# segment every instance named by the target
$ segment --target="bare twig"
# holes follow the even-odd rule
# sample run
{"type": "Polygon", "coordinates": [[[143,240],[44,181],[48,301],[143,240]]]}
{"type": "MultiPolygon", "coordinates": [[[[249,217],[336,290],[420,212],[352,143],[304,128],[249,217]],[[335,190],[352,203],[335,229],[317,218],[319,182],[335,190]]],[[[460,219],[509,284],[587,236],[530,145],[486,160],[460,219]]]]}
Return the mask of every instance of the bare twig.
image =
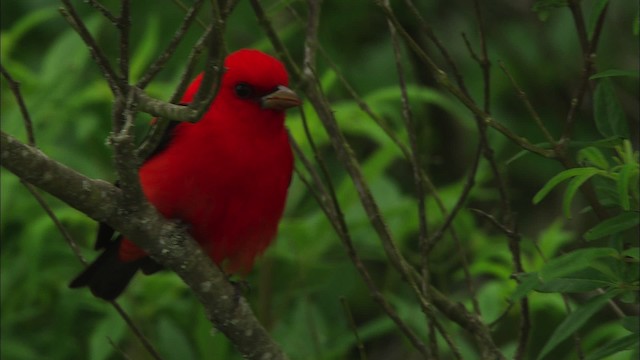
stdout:
{"type": "Polygon", "coordinates": [[[187,31],[192,24],[196,16],[204,1],[205,0],[196,0],[192,7],[188,10],[182,23],[175,33],[171,40],[162,54],[151,64],[146,72],[137,83],[136,86],[142,89],[144,89],[163,68],[166,63],[176,51],[177,47],[183,39],[187,31]]]}
{"type": "Polygon", "coordinates": [[[33,129],[33,123],[23,97],[20,90],[20,83],[14,79],[4,67],[1,63],[0,65],[0,70],[4,78],[7,80],[9,88],[13,94],[15,99],[18,104],[24,123],[27,136],[28,143],[33,146],[35,146],[35,137],[33,129]]]}
{"type": "Polygon", "coordinates": [[[106,338],[107,340],[110,344],[120,355],[123,359],[128,360],[132,360],[130,356],[127,354],[119,347],[117,345],[111,337],[107,336],[106,338]]]}
{"type": "Polygon", "coordinates": [[[121,84],[129,84],[129,64],[130,40],[129,40],[131,25],[130,0],[121,0],[121,10],[118,25],[120,36],[120,52],[118,60],[120,69],[120,74],[121,84]]]}
{"type": "Polygon", "coordinates": [[[374,0],[375,3],[379,5],[387,17],[394,25],[399,33],[414,52],[427,67],[440,86],[441,86],[455,97],[487,126],[494,128],[500,132],[519,146],[532,152],[545,157],[554,157],[554,151],[541,148],[531,143],[527,139],[517,135],[509,129],[491,117],[487,112],[482,109],[467,95],[466,91],[452,84],[446,73],[441,69],[437,65],[430,56],[426,54],[422,48],[407,32],[399,21],[390,7],[384,5],[382,0],[374,0]]]}
{"type": "Polygon", "coordinates": [[[401,51],[396,30],[392,23],[388,20],[388,26],[390,31],[399,85],[401,93],[402,107],[402,114],[409,138],[410,151],[409,158],[413,174],[415,191],[418,206],[419,234],[419,244],[421,255],[421,271],[423,279],[422,284],[422,292],[425,293],[429,283],[428,262],[428,258],[427,217],[425,203],[425,193],[423,183],[420,174],[420,162],[418,158],[418,143],[416,135],[416,129],[411,108],[409,102],[404,71],[401,64],[401,51]]]}
{"type": "Polygon", "coordinates": [[[510,81],[516,92],[518,96],[521,100],[525,106],[535,123],[541,131],[547,141],[553,146],[557,143],[547,128],[542,121],[539,115],[529,100],[527,94],[523,91],[509,71],[506,68],[503,62],[499,60],[499,66],[503,71],[510,81]]]}
{"type": "Polygon", "coordinates": [[[580,0],[568,0],[568,6],[571,11],[575,26],[576,26],[577,34],[582,51],[584,56],[588,55],[588,51],[589,46],[588,35],[583,15],[582,13],[581,2],[580,0]]]}
{"type": "MultiPolygon", "coordinates": [[[[178,0],[173,0],[174,4],[175,4],[179,7],[186,12],[189,12],[190,10],[182,1],[178,0]]],[[[203,29],[206,29],[207,28],[207,24],[203,21],[196,15],[195,20],[203,29]]],[[[193,9],[193,8],[194,7],[190,8],[193,9]]]]}
{"type": "Polygon", "coordinates": [[[446,215],[442,225],[432,234],[428,242],[429,246],[428,251],[431,251],[445,233],[451,226],[455,218],[466,202],[469,194],[475,184],[475,179],[481,158],[483,144],[478,142],[478,147],[475,153],[471,166],[471,168],[459,197],[452,209],[446,215]]]}
{"type": "MultiPolygon", "coordinates": [[[[83,256],[78,245],[66,228],[55,214],[38,189],[26,181],[21,179],[21,183],[26,187],[52,221],[67,243],[74,254],[83,265],[87,267],[88,263],[83,256]]],[[[29,145],[35,147],[35,137],[31,120],[23,98],[19,89],[19,83],[15,81],[4,67],[0,66],[3,75],[9,83],[9,86],[15,97],[21,109],[29,143],[29,145]]],[[[127,313],[120,306],[117,302],[113,301],[110,303],[117,311],[154,359],[161,360],[161,358],[149,341],[142,333],[135,323],[131,320],[127,313]]]]}
{"type": "MultiPolygon", "coordinates": [[[[323,184],[321,178],[304,156],[300,156],[302,152],[294,141],[292,143],[297,156],[301,160],[316,183],[317,189],[312,189],[312,195],[319,191],[320,195],[316,198],[321,208],[326,214],[347,252],[347,254],[357,269],[369,290],[372,297],[400,330],[419,351],[427,358],[428,352],[426,347],[418,337],[404,322],[398,315],[394,309],[387,301],[377,287],[363,262],[357,252],[352,240],[332,182],[328,175],[325,163],[314,145],[314,153],[319,164],[323,172],[327,183],[326,188],[323,184]]],[[[303,177],[301,178],[307,187],[311,187],[311,184],[303,177]]],[[[307,130],[307,136],[311,144],[313,144],[310,134],[307,130]]]]}
{"type": "Polygon", "coordinates": [[[93,37],[89,32],[84,23],[78,15],[75,9],[69,0],[61,0],[65,7],[59,9],[60,13],[71,26],[80,36],[87,46],[92,57],[100,69],[112,92],[115,95],[121,92],[119,79],[105,55],[99,47],[93,37]]]}
{"type": "Polygon", "coordinates": [[[300,79],[302,74],[300,69],[294,61],[288,51],[271,25],[262,6],[258,0],[250,0],[254,12],[260,24],[261,25],[280,59],[286,64],[293,80],[296,81],[300,79]]]}
{"type": "Polygon", "coordinates": [[[172,113],[159,116],[146,138],[138,148],[136,152],[140,159],[146,159],[149,155],[153,153],[162,139],[170,120],[191,119],[196,120],[197,112],[185,106],[180,106],[172,105],[179,101],[193,75],[197,61],[206,47],[206,41],[210,36],[214,26],[210,26],[203,34],[196,43],[189,57],[180,81],[170,100],[170,105],[162,105],[166,103],[150,98],[144,91],[140,91],[136,88],[139,96],[138,100],[141,111],[149,112],[152,106],[143,106],[142,101],[149,102],[146,104],[157,104],[153,107],[156,111],[172,109],[172,113]]]}
{"type": "Polygon", "coordinates": [[[108,302],[113,306],[120,316],[134,333],[135,335],[140,341],[147,352],[151,355],[153,359],[158,360],[162,360],[162,358],[157,351],[151,344],[150,342],[134,322],[125,310],[115,301],[113,300],[108,302]]]}
{"type": "MultiPolygon", "coordinates": [[[[577,90],[571,100],[569,109],[561,138],[559,142],[561,145],[569,142],[575,123],[578,110],[589,87],[590,82],[589,77],[596,71],[595,64],[596,51],[608,8],[608,3],[598,17],[592,38],[587,45],[583,45],[583,61],[582,72],[577,90]]],[[[572,6],[577,6],[579,11],[579,2],[572,0],[570,4],[577,2],[578,4],[572,6]]],[[[586,35],[586,29],[584,34],[586,35]]]]}
{"type": "Polygon", "coordinates": [[[0,146],[3,150],[1,165],[20,178],[46,191],[96,220],[104,222],[131,239],[154,259],[178,274],[191,289],[199,301],[203,304],[207,316],[214,325],[227,336],[241,354],[248,359],[262,359],[268,354],[273,359],[287,359],[254,316],[247,302],[228,281],[226,276],[213,264],[209,258],[183,228],[166,220],[146,201],[130,207],[124,199],[122,190],[104,181],[91,179],[49,158],[36,149],[24,144],[4,132],[0,132],[0,146]]]}
{"type": "Polygon", "coordinates": [[[217,0],[211,0],[212,26],[212,31],[207,41],[208,54],[205,63],[205,68],[199,89],[195,95],[193,101],[189,104],[189,108],[196,110],[197,113],[195,117],[196,121],[202,117],[215,97],[222,76],[223,68],[222,64],[225,54],[224,38],[223,36],[226,23],[222,17],[220,8],[217,0]]]}
{"type": "Polygon", "coordinates": [[[468,93],[464,80],[455,62],[452,58],[447,49],[437,36],[431,26],[429,25],[415,5],[412,0],[405,0],[405,2],[409,8],[412,14],[418,21],[422,31],[424,31],[430,41],[432,41],[436,46],[450,69],[459,87],[466,93],[468,93]]]}
{"type": "MultiPolygon", "coordinates": [[[[318,49],[328,64],[335,73],[338,79],[350,96],[358,105],[361,110],[380,127],[398,148],[407,160],[411,162],[411,152],[407,146],[403,143],[385,120],[373,111],[370,107],[356,91],[345,78],[337,64],[331,59],[320,44],[318,44],[318,49]]],[[[439,209],[443,215],[448,217],[449,213],[431,180],[424,170],[420,168],[420,179],[423,185],[433,197],[439,209]]],[[[458,245],[460,242],[454,227],[445,226],[443,230],[447,228],[458,245]]],[[[304,22],[293,7],[288,7],[289,10],[299,21],[304,22]]],[[[449,58],[445,48],[443,46],[442,50],[444,54],[449,60],[451,67],[457,69],[455,63],[449,58]]],[[[464,194],[459,202],[462,204],[466,198],[464,194]]],[[[433,41],[439,43],[438,38],[434,36],[433,41]]],[[[434,247],[435,243],[430,243],[429,248],[434,247]]],[[[475,169],[470,175],[475,176],[475,169]]],[[[462,86],[465,84],[461,81],[462,86]]],[[[478,161],[481,158],[477,157],[478,161]]]]}
{"type": "MultiPolygon", "coordinates": [[[[455,359],[462,360],[463,358],[458,348],[453,339],[446,331],[440,322],[436,317],[432,317],[431,320],[434,326],[438,331],[441,335],[447,344],[453,355],[455,359]]],[[[436,356],[437,359],[437,353],[436,356]]]]}
{"type": "MultiPolygon", "coordinates": [[[[514,229],[513,224],[504,224],[499,221],[493,216],[479,209],[470,209],[475,213],[490,221],[494,226],[506,235],[509,240],[509,247],[512,253],[514,266],[517,273],[524,273],[524,269],[522,265],[520,250],[521,235],[514,229]]],[[[526,348],[528,342],[531,326],[531,322],[529,310],[529,299],[525,296],[520,301],[520,308],[521,316],[520,329],[518,343],[514,359],[524,359],[526,348]]]]}
{"type": "Polygon", "coordinates": [[[478,0],[474,0],[474,7],[477,23],[478,21],[478,29],[481,51],[480,61],[479,63],[482,70],[484,88],[483,95],[484,101],[483,108],[487,113],[491,113],[490,108],[491,98],[490,73],[491,63],[489,59],[487,49],[486,32],[481,8],[478,0]]]}
{"type": "Polygon", "coordinates": [[[104,15],[112,24],[117,25],[118,23],[118,18],[109,10],[106,7],[96,0],[88,0],[89,5],[96,9],[104,15]]]}
{"type": "Polygon", "coordinates": [[[351,311],[347,300],[342,296],[340,299],[347,322],[349,326],[355,337],[358,350],[360,360],[366,360],[367,357],[364,345],[362,341],[359,336],[356,324],[351,311]]]}

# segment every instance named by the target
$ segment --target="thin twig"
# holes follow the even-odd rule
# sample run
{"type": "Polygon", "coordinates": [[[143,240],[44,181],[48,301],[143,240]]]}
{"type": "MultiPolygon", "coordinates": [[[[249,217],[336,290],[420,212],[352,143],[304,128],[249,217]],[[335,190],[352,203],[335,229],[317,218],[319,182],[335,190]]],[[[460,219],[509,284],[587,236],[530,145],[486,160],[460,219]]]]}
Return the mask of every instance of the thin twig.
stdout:
{"type": "MultiPolygon", "coordinates": [[[[402,142],[386,121],[382,117],[375,113],[345,78],[337,64],[330,58],[322,46],[318,43],[318,49],[326,62],[335,73],[338,79],[350,96],[358,105],[361,110],[380,127],[398,148],[402,153],[409,162],[411,157],[409,148],[402,142]]],[[[423,185],[433,197],[439,209],[444,217],[449,216],[449,212],[429,177],[424,170],[420,167],[420,178],[423,185]]],[[[459,243],[458,235],[453,227],[448,227],[449,232],[456,242],[459,243]]],[[[289,6],[288,9],[299,21],[303,22],[296,10],[289,6]]],[[[455,63],[449,58],[450,66],[457,69],[455,63]]],[[[448,57],[445,47],[443,47],[442,52],[448,57]]],[[[433,41],[440,43],[435,35],[433,41]]]]}
{"type": "Polygon", "coordinates": [[[588,51],[589,46],[588,35],[581,6],[581,0],[568,0],[568,6],[571,11],[580,45],[584,56],[588,55],[588,51]]]}
{"type": "Polygon", "coordinates": [[[194,96],[193,101],[189,104],[189,108],[197,110],[196,121],[200,119],[208,109],[218,90],[224,69],[222,65],[225,57],[224,30],[227,24],[222,17],[220,8],[217,0],[211,0],[212,27],[212,31],[207,41],[207,45],[208,53],[205,62],[205,67],[201,82],[197,92],[194,96]]]}
{"type": "Polygon", "coordinates": [[[425,193],[422,181],[420,175],[420,163],[418,157],[418,143],[416,135],[416,128],[408,98],[407,87],[404,71],[401,64],[401,52],[398,38],[396,30],[392,23],[388,21],[389,32],[390,31],[398,81],[401,93],[402,109],[403,118],[409,139],[410,149],[409,158],[412,170],[414,181],[415,193],[417,200],[419,227],[419,235],[418,240],[421,257],[421,272],[423,277],[422,288],[422,292],[425,293],[429,283],[428,260],[428,235],[427,218],[425,202],[425,193]]]}
{"type": "Polygon", "coordinates": [[[77,243],[72,237],[66,228],[55,214],[49,205],[40,193],[37,188],[25,181],[20,181],[27,189],[29,191],[52,221],[65,240],[76,257],[83,265],[87,266],[88,262],[83,256],[77,243]]]}
{"type": "MultiPolygon", "coordinates": [[[[188,13],[189,9],[182,1],[178,0],[172,0],[174,3],[184,11],[188,13]]],[[[208,28],[207,24],[198,17],[196,15],[195,20],[203,29],[204,29],[208,28]]]]}
{"type": "MultiPolygon", "coordinates": [[[[608,7],[607,3],[598,17],[592,38],[587,47],[583,48],[583,60],[582,71],[578,87],[570,103],[570,107],[565,122],[564,128],[561,139],[558,143],[565,144],[569,142],[577,116],[577,112],[589,87],[590,81],[590,76],[596,71],[595,64],[596,51],[602,30],[608,7]]],[[[576,0],[572,0],[571,3],[576,0]]]]}
{"type": "Polygon", "coordinates": [[[1,63],[0,65],[0,71],[7,81],[9,88],[13,94],[19,107],[24,123],[27,136],[28,144],[34,146],[35,146],[35,137],[33,127],[33,123],[31,117],[27,108],[23,97],[20,90],[20,83],[14,79],[4,67],[1,63]]]}
{"type": "MultiPolygon", "coordinates": [[[[197,61],[206,47],[206,40],[210,37],[213,30],[213,26],[209,26],[196,43],[188,58],[187,62],[179,83],[170,100],[170,104],[176,104],[183,95],[193,75],[197,61]]],[[[145,139],[136,151],[137,155],[142,159],[146,159],[149,155],[153,153],[162,139],[170,120],[178,120],[174,117],[159,116],[151,128],[149,133],[145,139]]],[[[176,108],[176,111],[186,112],[184,119],[191,119],[197,117],[197,112],[185,106],[181,106],[182,109],[176,108]]],[[[158,109],[163,109],[167,107],[158,101],[158,109]]],[[[140,91],[140,95],[145,95],[143,91],[140,91]]],[[[139,102],[143,99],[138,99],[139,105],[143,105],[139,102]]]]}
{"type": "Polygon", "coordinates": [[[484,87],[483,92],[484,103],[483,106],[485,112],[490,113],[491,95],[491,88],[490,73],[491,63],[488,56],[486,36],[486,32],[480,4],[478,0],[474,0],[474,7],[477,23],[478,21],[478,32],[479,36],[481,53],[480,64],[482,70],[484,87]]]}
{"type": "Polygon", "coordinates": [[[120,52],[118,61],[120,69],[120,78],[122,84],[129,84],[129,73],[130,41],[131,17],[130,0],[121,0],[121,10],[118,25],[120,36],[120,52]]]}
{"type": "Polygon", "coordinates": [[[463,77],[458,67],[445,46],[436,35],[434,31],[424,18],[413,2],[410,0],[405,0],[405,2],[409,8],[413,16],[418,20],[421,30],[425,32],[429,40],[434,43],[451,71],[459,87],[466,93],[468,93],[463,77]]]}
{"type": "Polygon", "coordinates": [[[340,297],[340,302],[341,302],[346,319],[349,326],[354,335],[356,342],[358,350],[360,360],[366,360],[367,357],[364,345],[358,333],[357,327],[347,300],[344,297],[340,297]]]}
{"type": "Polygon", "coordinates": [[[463,358],[454,340],[446,331],[446,330],[438,320],[436,317],[432,317],[432,321],[434,326],[438,331],[441,335],[447,344],[453,355],[455,359],[462,360],[463,358]]]}
{"type": "Polygon", "coordinates": [[[193,23],[200,8],[205,0],[196,0],[192,7],[188,10],[180,26],[176,31],[163,53],[151,64],[146,72],[135,85],[143,90],[163,68],[167,62],[175,52],[178,46],[183,39],[187,31],[193,23]]]}
{"type": "Polygon", "coordinates": [[[21,142],[5,132],[0,131],[0,147],[3,151],[2,166],[16,175],[49,193],[96,220],[105,222],[130,239],[135,239],[136,244],[154,259],[178,274],[193,292],[197,300],[203,305],[208,318],[235,346],[242,356],[248,359],[264,359],[267,354],[273,359],[283,360],[287,358],[256,318],[247,302],[228,281],[227,277],[211,261],[185,229],[163,218],[148,201],[131,205],[124,199],[122,190],[104,181],[89,178],[48,157],[38,150],[21,142]]]}
{"type": "Polygon", "coordinates": [[[475,178],[478,170],[482,152],[483,145],[479,142],[468,175],[462,190],[455,204],[446,216],[442,224],[431,236],[428,242],[429,246],[428,251],[431,251],[451,225],[453,221],[466,202],[469,194],[475,184],[475,178]]]}
{"type": "Polygon", "coordinates": [[[125,310],[115,301],[108,301],[113,306],[120,316],[134,333],[141,342],[147,351],[154,359],[158,360],[162,360],[162,358],[146,337],[134,322],[125,310]]]}
{"type": "Polygon", "coordinates": [[[506,68],[503,62],[499,60],[499,66],[503,71],[510,81],[516,92],[518,96],[521,100],[525,106],[535,123],[541,131],[547,141],[554,146],[556,143],[556,141],[542,121],[539,115],[529,100],[527,95],[518,84],[515,79],[512,75],[506,68]]]}
{"type": "Polygon", "coordinates": [[[89,5],[96,9],[104,15],[112,24],[117,25],[118,23],[118,18],[109,10],[103,5],[96,0],[88,0],[89,5]]]}
{"type": "Polygon", "coordinates": [[[395,15],[390,7],[385,7],[381,0],[374,0],[374,2],[380,6],[387,17],[392,21],[398,32],[415,53],[431,72],[433,76],[440,85],[455,97],[477,117],[486,125],[494,128],[500,132],[519,146],[532,152],[545,157],[552,157],[555,155],[552,150],[544,149],[531,143],[527,139],[517,135],[505,126],[494,119],[485,111],[478,106],[468,95],[464,90],[452,84],[448,76],[433,60],[411,36],[404,28],[395,15]]]}
{"type": "Polygon", "coordinates": [[[123,359],[128,360],[132,360],[130,356],[127,354],[119,347],[117,345],[111,337],[107,336],[107,340],[110,344],[120,355],[123,359]]]}
{"type": "MultiPolygon", "coordinates": [[[[89,263],[83,256],[77,243],[59,219],[36,187],[24,180],[20,179],[21,183],[25,186],[48,216],[52,221],[78,260],[86,267],[89,263]]],[[[9,86],[21,108],[29,145],[35,147],[35,137],[30,116],[19,88],[19,83],[15,81],[4,67],[0,67],[3,75],[9,83],[9,86]]],[[[157,360],[161,360],[161,358],[146,337],[142,333],[135,323],[131,320],[127,313],[121,308],[119,304],[114,301],[110,303],[117,311],[151,355],[157,360]]]]}
{"type": "MultiPolygon", "coordinates": [[[[525,272],[522,264],[520,250],[521,235],[515,230],[512,223],[503,224],[493,216],[479,209],[470,209],[475,213],[490,221],[493,225],[507,236],[510,250],[513,257],[513,261],[516,273],[523,273],[525,272]]],[[[525,296],[520,301],[520,307],[521,319],[519,332],[518,343],[514,357],[514,359],[523,359],[525,355],[526,347],[529,339],[529,335],[531,327],[531,322],[529,308],[529,299],[525,296]]]]}
{"type": "Polygon", "coordinates": [[[83,22],[78,15],[75,9],[69,0],[61,0],[65,7],[58,9],[60,13],[71,26],[80,36],[87,46],[92,57],[100,69],[112,92],[115,95],[121,92],[119,79],[105,55],[97,44],[95,40],[88,30],[83,22]]]}
{"type": "Polygon", "coordinates": [[[265,12],[258,0],[250,0],[251,5],[260,25],[261,25],[275,50],[278,56],[286,65],[291,74],[292,80],[296,81],[300,79],[302,75],[301,70],[295,62],[271,25],[265,12]]]}
{"type": "MultiPolygon", "coordinates": [[[[326,175],[327,187],[321,186],[320,194],[325,193],[321,196],[316,199],[326,199],[326,202],[321,202],[321,208],[327,215],[338,236],[346,250],[347,254],[355,266],[374,300],[396,325],[401,332],[405,335],[412,344],[417,349],[428,359],[429,350],[415,333],[404,322],[399,316],[391,305],[387,301],[379,290],[357,252],[350,235],[345,219],[344,215],[339,204],[331,179],[326,175]]],[[[320,179],[320,177],[308,161],[304,161],[305,166],[314,179],[320,179]]],[[[315,149],[316,159],[321,159],[319,152],[315,149]]],[[[320,167],[326,172],[326,167],[322,161],[320,167]]],[[[303,179],[304,184],[309,187],[311,184],[303,179]]],[[[312,193],[316,192],[315,188],[312,193]]]]}

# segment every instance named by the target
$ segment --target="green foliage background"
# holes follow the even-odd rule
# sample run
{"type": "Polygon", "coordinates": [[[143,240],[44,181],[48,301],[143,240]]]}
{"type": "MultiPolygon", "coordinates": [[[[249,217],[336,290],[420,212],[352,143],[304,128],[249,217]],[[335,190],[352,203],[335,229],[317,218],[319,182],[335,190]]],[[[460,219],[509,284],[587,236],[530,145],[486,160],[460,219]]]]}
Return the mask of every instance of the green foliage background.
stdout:
{"type": "MultiPolygon", "coordinates": [[[[549,270],[536,245],[548,261],[579,248],[606,249],[592,255],[609,274],[579,267],[589,260],[582,255],[560,260],[557,266],[591,272],[583,277],[605,287],[614,284],[630,284],[622,309],[636,317],[621,321],[602,302],[578,331],[586,354],[592,354],[605,343],[637,333],[637,307],[637,279],[637,228],[585,242],[583,233],[597,224],[593,214],[580,212],[587,205],[578,193],[562,213],[563,183],[533,206],[532,199],[562,168],[553,161],[526,154],[495,131],[490,131],[490,142],[507,175],[522,242],[526,289],[511,279],[513,262],[504,236],[465,208],[453,223],[464,245],[484,322],[498,321],[493,328],[495,339],[508,356],[515,350],[519,311],[507,302],[529,293],[533,323],[528,356],[535,359],[568,314],[557,287],[540,293],[540,275],[549,270]],[[615,260],[615,245],[631,241],[630,264],[615,260]]],[[[370,359],[418,358],[408,343],[371,298],[327,220],[299,179],[294,180],[277,241],[265,254],[247,280],[252,288],[246,293],[258,315],[292,359],[357,359],[357,344],[340,300],[347,301],[370,359]]],[[[135,360],[149,357],[114,310],[85,291],[71,291],[66,285],[82,267],[46,214],[13,175],[1,169],[1,358],[6,359],[121,359],[120,349],[135,360]]],[[[114,180],[110,149],[104,142],[110,130],[110,92],[81,40],[58,14],[56,1],[2,1],[1,62],[20,84],[34,123],[37,143],[44,153],[91,177],[114,180]]],[[[534,12],[528,2],[498,1],[483,5],[492,70],[492,114],[533,143],[545,142],[504,74],[495,66],[500,59],[515,77],[552,133],[559,134],[581,72],[581,53],[569,9],[551,8],[534,12]]],[[[319,41],[344,76],[375,112],[384,116],[403,140],[406,136],[401,117],[400,95],[386,19],[370,1],[324,1],[319,41]]],[[[404,254],[417,264],[417,217],[410,167],[388,137],[362,112],[341,85],[336,75],[321,59],[323,85],[342,128],[353,145],[381,209],[404,254]]],[[[166,273],[136,278],[120,301],[165,359],[238,359],[225,337],[212,329],[196,300],[174,274],[166,273]]],[[[410,91],[425,166],[446,205],[451,207],[458,198],[476,147],[476,129],[469,111],[433,85],[422,67],[405,51],[410,91]]],[[[610,147],[596,148],[600,155],[579,145],[573,151],[589,164],[604,158],[609,165],[603,171],[616,165],[614,157],[637,164],[638,98],[638,5],[631,1],[611,1],[596,63],[599,71],[614,69],[631,70],[632,76],[606,77],[613,99],[601,106],[617,103],[613,111],[632,135],[626,152],[617,153],[610,147]]],[[[406,322],[424,337],[427,325],[409,290],[390,267],[347,176],[335,160],[323,128],[306,105],[311,132],[327,160],[355,243],[380,288],[406,322]]],[[[476,100],[482,98],[482,78],[459,33],[465,32],[473,44],[478,44],[477,23],[469,2],[432,1],[419,7],[449,49],[476,100]]],[[[183,16],[183,11],[172,2],[133,2],[132,78],[136,80],[167,43],[183,16]]],[[[471,309],[458,249],[447,234],[430,257],[433,285],[471,309]]],[[[242,0],[228,22],[226,40],[229,51],[247,46],[273,52],[247,2],[242,0]]],[[[287,4],[305,14],[304,1],[266,1],[264,5],[295,59],[301,59],[305,24],[286,11],[287,4]]],[[[95,256],[91,249],[96,223],[52,197],[46,199],[90,259],[95,256]]],[[[147,88],[152,95],[168,100],[201,27],[194,26],[163,73],[147,88]]],[[[599,128],[594,103],[588,99],[580,110],[573,140],[585,143],[620,134],[620,130],[599,128]]],[[[468,207],[496,210],[498,196],[489,167],[482,162],[468,207]]],[[[25,141],[23,123],[14,98],[2,79],[2,130],[25,141]]],[[[80,2],[76,5],[101,44],[116,52],[115,28],[88,6],[80,2]]],[[[460,328],[447,324],[465,359],[477,358],[472,343],[460,328]]],[[[575,359],[576,353],[572,338],[566,338],[548,354],[548,359],[575,359]]],[[[292,110],[287,123],[293,135],[309,154],[299,114],[292,110]]],[[[567,297],[570,307],[583,309],[590,297],[583,287],[567,297]]],[[[443,219],[431,197],[427,203],[429,227],[434,230],[443,219]]],[[[637,212],[637,176],[630,179],[630,201],[624,210],[637,212]]],[[[593,26],[599,1],[583,1],[590,30],[593,26]]],[[[400,14],[407,26],[417,31],[417,23],[407,14],[400,14]]],[[[143,135],[149,117],[140,116],[138,129],[143,135]]],[[[627,350],[610,358],[627,359],[634,355],[627,350]]],[[[117,1],[103,1],[108,8],[117,9],[117,1]]],[[[442,341],[443,358],[450,358],[442,341]]],[[[612,196],[613,206],[624,199],[612,196]]]]}

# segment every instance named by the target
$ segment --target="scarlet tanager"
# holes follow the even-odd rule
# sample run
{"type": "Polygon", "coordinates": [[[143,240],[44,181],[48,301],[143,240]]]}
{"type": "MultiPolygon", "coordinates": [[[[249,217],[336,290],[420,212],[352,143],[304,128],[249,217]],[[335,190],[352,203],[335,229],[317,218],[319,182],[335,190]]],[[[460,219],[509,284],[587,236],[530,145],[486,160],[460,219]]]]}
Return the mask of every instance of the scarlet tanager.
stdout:
{"type": "MultiPolygon", "coordinates": [[[[261,254],[276,235],[278,224],[282,216],[293,167],[293,157],[284,123],[286,109],[300,105],[300,99],[288,87],[288,78],[285,68],[278,60],[257,50],[243,49],[230,54],[225,60],[220,87],[216,97],[200,121],[195,123],[173,122],[168,131],[165,143],[140,167],[139,174],[144,194],[164,217],[178,220],[188,225],[189,232],[215,262],[231,273],[245,273],[250,270],[257,255],[261,254]]],[[[141,249],[106,225],[100,224],[95,249],[103,249],[102,254],[69,284],[73,288],[88,286],[95,296],[108,300],[114,299],[121,294],[139,268],[148,275],[162,268],[141,249]]],[[[182,99],[185,104],[192,101],[201,83],[202,73],[188,87],[182,99]]]]}

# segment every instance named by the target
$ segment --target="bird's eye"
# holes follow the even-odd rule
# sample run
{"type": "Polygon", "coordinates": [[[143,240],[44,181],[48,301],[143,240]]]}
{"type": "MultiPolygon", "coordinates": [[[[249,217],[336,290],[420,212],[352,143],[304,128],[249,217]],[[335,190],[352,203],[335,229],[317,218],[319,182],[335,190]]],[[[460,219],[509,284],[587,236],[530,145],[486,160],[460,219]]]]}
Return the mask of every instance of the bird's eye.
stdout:
{"type": "Polygon", "coordinates": [[[239,83],[235,86],[234,91],[235,89],[235,94],[240,98],[245,99],[250,98],[253,94],[254,90],[252,86],[246,83],[239,83]]]}

